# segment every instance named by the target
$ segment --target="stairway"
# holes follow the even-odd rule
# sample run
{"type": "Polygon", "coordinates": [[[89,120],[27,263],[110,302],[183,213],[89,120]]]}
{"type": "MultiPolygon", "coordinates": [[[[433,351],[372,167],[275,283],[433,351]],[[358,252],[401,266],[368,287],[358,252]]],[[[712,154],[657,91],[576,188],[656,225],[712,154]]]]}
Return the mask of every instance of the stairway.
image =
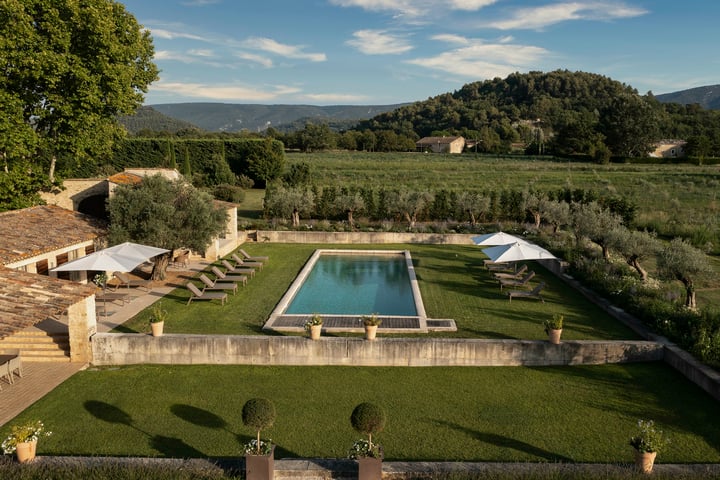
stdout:
{"type": "Polygon", "coordinates": [[[32,362],[70,362],[69,334],[66,332],[48,332],[32,329],[18,332],[10,336],[0,340],[0,351],[5,350],[20,350],[21,357],[23,361],[32,362]]]}

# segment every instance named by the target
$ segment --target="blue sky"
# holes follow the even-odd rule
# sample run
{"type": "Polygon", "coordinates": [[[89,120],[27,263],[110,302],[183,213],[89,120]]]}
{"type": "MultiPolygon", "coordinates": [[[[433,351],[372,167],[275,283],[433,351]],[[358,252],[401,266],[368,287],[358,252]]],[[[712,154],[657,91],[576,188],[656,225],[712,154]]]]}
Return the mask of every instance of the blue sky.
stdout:
{"type": "Polygon", "coordinates": [[[120,2],[152,33],[160,79],[151,85],[144,104],[196,102],[333,105],[383,105],[417,101],[456,90],[468,83],[521,72],[563,69],[601,74],[636,88],[642,94],[650,91],[657,94],[720,83],[719,29],[720,2],[713,0],[320,0],[127,0],[120,2]]]}

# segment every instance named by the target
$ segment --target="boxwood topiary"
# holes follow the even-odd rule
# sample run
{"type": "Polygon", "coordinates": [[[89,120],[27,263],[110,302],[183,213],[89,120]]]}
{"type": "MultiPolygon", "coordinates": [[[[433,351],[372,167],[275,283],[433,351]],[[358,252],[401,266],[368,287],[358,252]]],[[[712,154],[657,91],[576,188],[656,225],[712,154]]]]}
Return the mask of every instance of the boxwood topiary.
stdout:
{"type": "Polygon", "coordinates": [[[252,398],[245,403],[242,409],[242,420],[244,425],[254,428],[257,433],[257,437],[258,455],[260,447],[260,433],[262,429],[270,428],[273,424],[276,417],[276,410],[272,401],[264,398],[252,398]]]}
{"type": "Polygon", "coordinates": [[[351,415],[350,420],[354,429],[360,433],[367,434],[370,446],[372,446],[372,434],[381,432],[384,429],[386,421],[386,414],[383,408],[373,403],[365,402],[356,406],[351,415]]]}

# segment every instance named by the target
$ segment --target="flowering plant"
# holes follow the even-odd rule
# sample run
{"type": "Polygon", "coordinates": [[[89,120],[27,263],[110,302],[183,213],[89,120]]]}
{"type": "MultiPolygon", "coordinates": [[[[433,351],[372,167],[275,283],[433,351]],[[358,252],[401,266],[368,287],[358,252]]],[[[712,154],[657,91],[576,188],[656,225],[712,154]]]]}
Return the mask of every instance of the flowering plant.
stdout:
{"type": "Polygon", "coordinates": [[[49,436],[53,433],[45,430],[44,424],[40,420],[19,426],[15,425],[11,427],[11,433],[1,444],[4,454],[11,454],[15,452],[18,444],[20,443],[37,441],[40,436],[49,436]]]}
{"type": "Polygon", "coordinates": [[[321,325],[323,324],[323,318],[318,314],[314,314],[309,320],[305,322],[304,327],[306,331],[310,331],[310,330],[312,326],[321,325]]]}
{"type": "Polygon", "coordinates": [[[363,316],[362,315],[361,320],[365,326],[378,326],[382,323],[382,319],[378,318],[377,314],[375,313],[374,313],[368,316],[363,316]]]}
{"type": "Polygon", "coordinates": [[[244,445],[244,453],[248,455],[269,455],[272,451],[272,444],[270,438],[266,441],[262,440],[258,441],[257,439],[253,439],[244,445]]]}
{"type": "Polygon", "coordinates": [[[669,443],[669,439],[663,434],[663,432],[655,428],[654,421],[650,420],[638,420],[639,435],[631,437],[629,444],[639,452],[644,453],[648,453],[657,452],[663,448],[669,443]]]}
{"type": "Polygon", "coordinates": [[[376,443],[372,443],[366,439],[360,439],[355,442],[350,449],[348,455],[350,459],[356,459],[365,457],[369,457],[382,459],[384,455],[383,447],[376,443]]]}
{"type": "Polygon", "coordinates": [[[98,287],[105,288],[108,280],[108,278],[107,274],[103,272],[103,273],[96,274],[92,280],[98,287]]]}

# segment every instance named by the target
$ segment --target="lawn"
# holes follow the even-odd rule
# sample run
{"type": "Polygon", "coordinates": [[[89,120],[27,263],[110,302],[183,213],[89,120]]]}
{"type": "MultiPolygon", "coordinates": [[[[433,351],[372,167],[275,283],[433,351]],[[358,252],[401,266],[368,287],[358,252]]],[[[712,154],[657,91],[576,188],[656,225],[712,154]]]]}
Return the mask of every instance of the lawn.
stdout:
{"type": "MultiPolygon", "coordinates": [[[[535,300],[517,300],[509,302],[491,275],[481,264],[485,257],[479,247],[471,245],[352,245],[359,249],[410,249],[427,314],[433,318],[454,318],[459,331],[429,334],[437,337],[545,339],[542,322],[557,312],[565,315],[564,339],[637,339],[636,335],[537,264],[531,261],[528,267],[538,272],[534,284],[542,280],[548,284],[543,293],[545,304],[535,300]]],[[[250,255],[268,255],[271,261],[236,295],[230,295],[225,307],[216,302],[195,302],[187,306],[188,293],[185,288],[178,288],[163,299],[163,305],[170,313],[170,320],[165,323],[165,331],[171,333],[217,334],[260,334],[262,325],[315,248],[347,248],[347,246],[294,244],[254,244],[248,248],[250,255]]],[[[149,312],[142,312],[115,330],[122,332],[147,332],[149,312]]]]}
{"type": "MultiPolygon", "coordinates": [[[[352,430],[349,419],[353,407],[366,400],[382,405],[389,415],[386,429],[375,438],[384,445],[387,460],[622,463],[632,461],[632,449],[627,443],[639,418],[654,419],[673,442],[659,457],[660,463],[720,463],[720,425],[717,421],[717,402],[663,363],[574,367],[406,368],[215,366],[131,366],[120,368],[94,368],[78,373],[20,415],[13,423],[41,418],[54,435],[40,440],[40,455],[91,455],[179,457],[231,457],[240,455],[241,447],[254,433],[242,424],[240,414],[243,403],[256,395],[274,400],[279,414],[274,426],[262,434],[277,444],[276,457],[345,457],[352,442],[361,436],[352,430]]],[[[0,435],[8,434],[7,424],[0,435]]]]}

